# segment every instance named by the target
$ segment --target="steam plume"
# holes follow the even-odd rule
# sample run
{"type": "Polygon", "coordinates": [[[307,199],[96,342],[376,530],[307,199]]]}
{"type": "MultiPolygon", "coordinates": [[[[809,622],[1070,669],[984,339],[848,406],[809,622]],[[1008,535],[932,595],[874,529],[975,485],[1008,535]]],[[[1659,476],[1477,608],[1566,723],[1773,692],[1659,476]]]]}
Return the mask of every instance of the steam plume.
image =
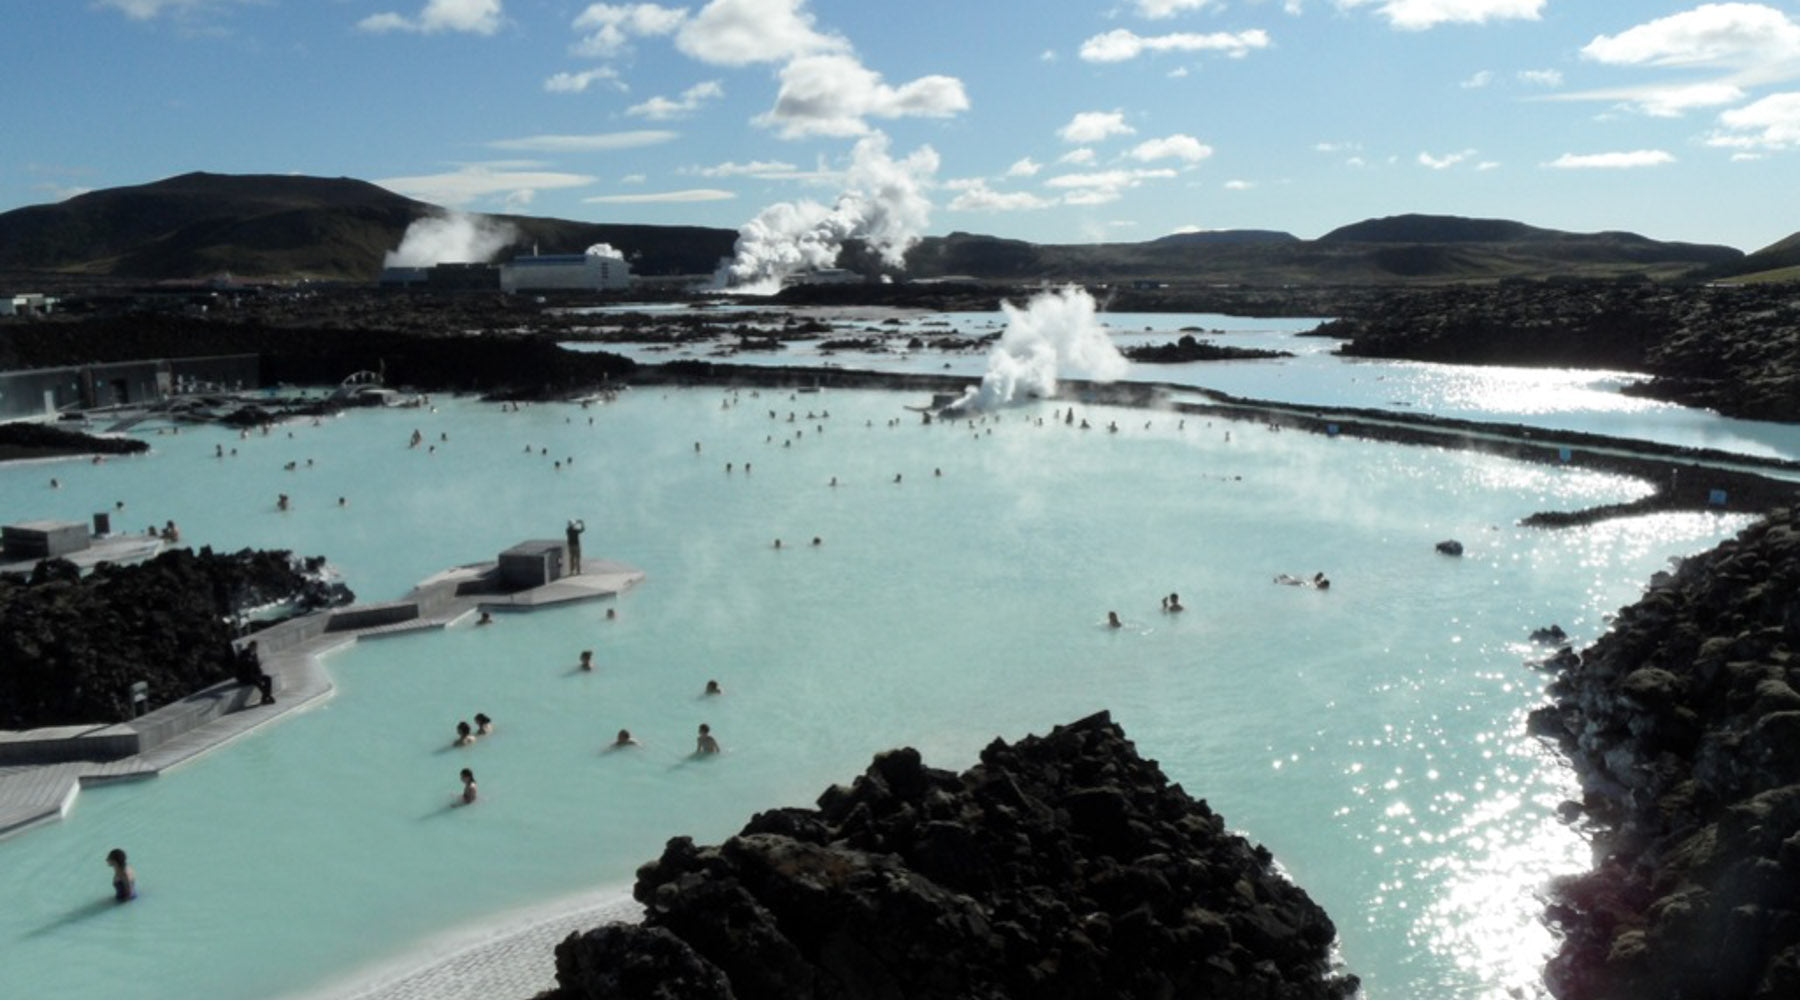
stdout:
{"type": "Polygon", "coordinates": [[[905,252],[918,242],[929,219],[931,203],[925,193],[939,166],[939,156],[929,147],[922,147],[898,162],[888,155],[888,137],[878,134],[857,142],[846,178],[846,189],[830,207],[808,200],[772,204],[740,228],[733,259],[721,268],[717,284],[737,290],[774,293],[785,278],[803,270],[833,267],[845,239],[861,238],[889,267],[903,268],[905,252]]]}
{"type": "Polygon", "coordinates": [[[426,267],[446,262],[483,263],[518,238],[515,226],[486,216],[455,212],[439,216],[427,216],[414,220],[408,227],[399,246],[385,254],[383,267],[426,267]]]}
{"type": "Polygon", "coordinates": [[[1059,373],[1109,382],[1123,376],[1130,365],[1113,344],[1097,316],[1097,306],[1091,294],[1073,285],[1036,293],[1023,309],[1004,301],[1000,304],[1008,322],[994,349],[980,386],[969,389],[949,410],[985,410],[1004,406],[1022,397],[1039,398],[1055,395],[1059,373]]]}
{"type": "Polygon", "coordinates": [[[626,258],[623,252],[606,243],[598,243],[588,247],[585,251],[585,255],[592,256],[618,259],[622,260],[626,258]]]}

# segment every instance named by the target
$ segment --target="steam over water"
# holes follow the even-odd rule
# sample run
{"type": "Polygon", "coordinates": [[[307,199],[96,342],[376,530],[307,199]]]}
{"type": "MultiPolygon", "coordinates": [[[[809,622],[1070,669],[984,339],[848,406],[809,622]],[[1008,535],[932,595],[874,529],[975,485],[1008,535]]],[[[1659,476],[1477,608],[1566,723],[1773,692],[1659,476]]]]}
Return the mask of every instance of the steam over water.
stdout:
{"type": "Polygon", "coordinates": [[[1070,286],[1037,294],[1022,308],[1005,301],[1001,305],[1006,321],[1004,330],[989,358],[988,367],[978,387],[973,387],[953,408],[966,411],[993,410],[1024,399],[1043,399],[1055,395],[1058,375],[1110,382],[1125,376],[1130,364],[1113,344],[1104,325],[1098,320],[1096,301],[1082,288],[1070,286]]]}

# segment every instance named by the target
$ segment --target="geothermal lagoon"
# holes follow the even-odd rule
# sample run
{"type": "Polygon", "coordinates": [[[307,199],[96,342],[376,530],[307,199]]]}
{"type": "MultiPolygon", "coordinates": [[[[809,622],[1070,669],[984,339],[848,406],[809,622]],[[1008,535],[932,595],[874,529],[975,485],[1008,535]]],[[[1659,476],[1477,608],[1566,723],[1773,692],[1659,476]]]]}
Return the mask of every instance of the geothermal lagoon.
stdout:
{"type": "MultiPolygon", "coordinates": [[[[636,867],[678,833],[713,843],[765,808],[805,804],[891,746],[914,745],[932,766],[961,770],[997,735],[1011,740],[1104,708],[1167,774],[1274,856],[1338,923],[1345,963],[1373,998],[1533,996],[1550,939],[1539,920],[1545,881],[1588,866],[1586,845],[1555,816],[1574,778],[1523,726],[1544,685],[1529,631],[1556,622],[1584,645],[1671,560],[1710,547],[1745,524],[1740,517],[1676,513],[1552,531],[1517,526],[1528,513],[1629,500],[1648,488],[1633,480],[1446,450],[1372,443],[1064,400],[1023,402],[968,421],[922,424],[908,394],[705,389],[627,389],[611,402],[528,405],[515,413],[468,397],[278,425],[267,435],[143,424],[150,454],[93,465],[81,459],[0,466],[0,508],[11,518],[85,519],[103,509],[125,530],[176,520],[187,544],[325,554],[362,601],[395,600],[419,580],[585,518],[584,556],[642,568],[648,579],[616,599],[498,618],[497,624],[363,642],[328,657],[337,696],[153,781],[83,791],[66,820],[0,842],[0,995],[241,998],[341,994],[373,970],[426,957],[474,929],[562,898],[628,889],[636,867]],[[113,907],[102,857],[114,845],[130,850],[142,898],[113,907]],[[474,747],[451,748],[452,726],[482,711],[498,728],[474,747]],[[710,723],[725,752],[712,760],[690,757],[697,724],[710,723]],[[462,766],[480,776],[481,802],[453,810],[462,766]],[[1330,591],[1273,585],[1277,573],[1331,577],[1330,591]],[[1460,561],[1432,550],[1444,537],[1466,544],[1460,561]],[[620,727],[643,746],[608,752],[620,727]],[[1165,615],[1159,599],[1174,591],[1187,610],[1165,615]],[[595,651],[595,672],[576,670],[580,650],[595,651]]],[[[1274,397],[1230,384],[1283,382],[1301,402],[1350,392],[1349,368],[1300,359],[1128,372],[1274,397]]],[[[1800,446],[1787,431],[1651,404],[1643,425],[1792,456],[1800,446]]],[[[1522,400],[1523,374],[1391,366],[1378,391],[1425,397],[1436,384],[1522,400]]],[[[1570,420],[1629,424],[1643,400],[1567,410],[1570,383],[1604,401],[1613,374],[1544,372],[1532,385],[1570,420]]],[[[1293,349],[1293,330],[1247,324],[1234,338],[1293,349]]]]}

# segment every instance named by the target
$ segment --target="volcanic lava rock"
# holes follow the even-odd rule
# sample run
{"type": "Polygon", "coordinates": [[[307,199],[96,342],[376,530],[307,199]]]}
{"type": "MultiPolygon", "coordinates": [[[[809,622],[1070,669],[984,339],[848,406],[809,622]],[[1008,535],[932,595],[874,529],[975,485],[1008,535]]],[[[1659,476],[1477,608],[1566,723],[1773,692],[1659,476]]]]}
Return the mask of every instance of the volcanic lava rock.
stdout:
{"type": "Polygon", "coordinates": [[[1549,914],[1565,938],[1546,975],[1553,993],[1566,1000],[1653,1000],[1703,996],[1716,999],[1800,997],[1800,656],[1800,508],[1781,509],[1711,551],[1684,561],[1674,574],[1659,574],[1642,600],[1619,613],[1610,632],[1577,657],[1563,658],[1551,690],[1555,703],[1533,714],[1534,729],[1554,735],[1576,764],[1584,784],[1583,812],[1599,827],[1596,870],[1561,883],[1549,914]]]}
{"type": "Polygon", "coordinates": [[[1105,712],[1012,745],[996,740],[963,775],[927,767],[912,748],[881,753],[851,786],[827,789],[814,809],[780,809],[756,815],[738,836],[705,848],[682,836],[669,841],[661,858],[640,868],[634,894],[648,909],[642,925],[616,924],[568,937],[557,949],[558,987],[548,998],[895,998],[1046,998],[1050,1000],[1126,997],[1341,998],[1357,991],[1356,977],[1334,973],[1329,955],[1336,931],[1322,909],[1276,871],[1268,851],[1226,831],[1223,820],[1143,759],[1105,712]]]}
{"type": "Polygon", "coordinates": [[[137,565],[102,563],[84,578],[74,564],[61,559],[40,561],[31,576],[0,575],[0,730],[117,721],[131,718],[130,685],[147,681],[153,709],[235,675],[230,620],[251,609],[283,604],[299,611],[350,603],[354,596],[341,584],[323,578],[323,558],[300,560],[283,551],[244,550],[231,555],[177,547],[137,565]]]}

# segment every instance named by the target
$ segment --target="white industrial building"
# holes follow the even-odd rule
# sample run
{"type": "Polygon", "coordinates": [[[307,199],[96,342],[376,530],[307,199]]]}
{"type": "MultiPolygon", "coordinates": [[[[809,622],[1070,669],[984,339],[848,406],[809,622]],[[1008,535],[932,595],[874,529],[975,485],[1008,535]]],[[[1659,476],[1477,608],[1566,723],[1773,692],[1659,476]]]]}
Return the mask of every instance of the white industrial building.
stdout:
{"type": "Polygon", "coordinates": [[[532,255],[520,255],[500,266],[500,285],[504,292],[567,290],[597,290],[622,289],[630,286],[631,276],[629,263],[621,257],[596,254],[532,255]]]}

